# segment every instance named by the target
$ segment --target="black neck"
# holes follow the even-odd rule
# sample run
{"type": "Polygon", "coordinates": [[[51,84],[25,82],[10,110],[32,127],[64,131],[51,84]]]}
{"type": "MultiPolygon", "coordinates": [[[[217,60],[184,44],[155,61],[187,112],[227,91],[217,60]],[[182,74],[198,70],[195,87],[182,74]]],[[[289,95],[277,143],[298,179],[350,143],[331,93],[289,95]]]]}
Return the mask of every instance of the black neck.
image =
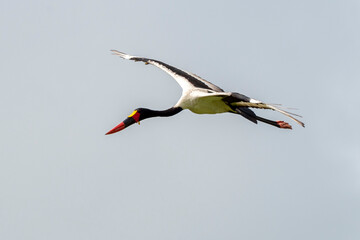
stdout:
{"type": "Polygon", "coordinates": [[[171,108],[164,110],[154,110],[143,108],[138,108],[139,112],[141,112],[140,119],[141,120],[154,117],[169,117],[174,115],[178,113],[183,110],[181,107],[171,107],[171,108]]]}
{"type": "Polygon", "coordinates": [[[159,110],[161,111],[155,110],[150,110],[150,113],[151,117],[167,117],[172,116],[182,111],[183,109],[180,107],[171,107],[171,108],[164,110],[159,110]]]}

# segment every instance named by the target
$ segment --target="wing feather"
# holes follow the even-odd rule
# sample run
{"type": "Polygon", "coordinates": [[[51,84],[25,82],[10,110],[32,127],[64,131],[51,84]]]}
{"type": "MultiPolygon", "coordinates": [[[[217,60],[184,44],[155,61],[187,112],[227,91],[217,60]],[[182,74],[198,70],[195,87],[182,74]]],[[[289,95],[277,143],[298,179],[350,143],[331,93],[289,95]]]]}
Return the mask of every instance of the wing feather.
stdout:
{"type": "Polygon", "coordinates": [[[133,56],[120,52],[116,50],[111,50],[113,54],[121,57],[128,60],[138,61],[142,61],[146,64],[150,64],[155,66],[159,68],[167,73],[176,80],[181,87],[185,90],[192,88],[201,88],[210,90],[218,92],[223,92],[223,90],[215,85],[203,79],[196,75],[182,70],[162,62],[157,60],[141,57],[133,56]]]}

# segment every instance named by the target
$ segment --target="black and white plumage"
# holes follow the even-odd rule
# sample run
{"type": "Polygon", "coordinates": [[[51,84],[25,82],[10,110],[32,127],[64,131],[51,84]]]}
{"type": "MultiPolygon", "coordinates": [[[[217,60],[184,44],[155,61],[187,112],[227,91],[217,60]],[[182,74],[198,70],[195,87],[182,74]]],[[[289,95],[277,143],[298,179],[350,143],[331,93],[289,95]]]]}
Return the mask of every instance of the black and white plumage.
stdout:
{"type": "Polygon", "coordinates": [[[270,109],[282,113],[304,127],[304,123],[293,117],[298,115],[285,111],[274,106],[248,97],[244,95],[234,92],[226,92],[219,87],[192,73],[184,71],[157,60],[142,57],[132,56],[112,49],[113,54],[128,60],[139,61],[156,66],[164,71],[174,78],[181,87],[183,91],[181,96],[177,103],[172,107],[166,110],[158,111],[142,108],[137,109],[126,119],[106,134],[111,134],[117,132],[135,123],[150,117],[166,117],[174,115],[185,109],[189,109],[191,111],[198,114],[215,114],[228,112],[238,114],[255,123],[259,121],[281,128],[288,129],[292,129],[292,127],[287,123],[283,121],[274,121],[257,116],[250,108],[270,109]]]}

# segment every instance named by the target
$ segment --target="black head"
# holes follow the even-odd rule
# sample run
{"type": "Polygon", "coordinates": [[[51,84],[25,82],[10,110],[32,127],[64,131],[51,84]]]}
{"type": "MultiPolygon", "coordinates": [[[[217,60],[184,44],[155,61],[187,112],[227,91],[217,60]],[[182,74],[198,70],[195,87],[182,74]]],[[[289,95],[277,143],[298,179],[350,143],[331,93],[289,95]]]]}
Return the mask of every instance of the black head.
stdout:
{"type": "Polygon", "coordinates": [[[148,118],[155,117],[167,117],[172,116],[182,111],[182,108],[178,107],[172,107],[170,108],[162,111],[158,111],[145,108],[139,108],[133,111],[133,113],[129,115],[126,119],[114,128],[107,133],[105,134],[110,134],[115,133],[122,130],[131,125],[137,122],[138,123],[140,124],[140,120],[141,121],[148,118]]]}
{"type": "Polygon", "coordinates": [[[105,134],[107,135],[115,133],[122,130],[131,125],[137,122],[138,123],[140,124],[140,120],[141,121],[147,118],[153,117],[155,116],[154,111],[144,108],[139,108],[135,110],[126,118],[126,119],[111,130],[107,133],[105,134]]]}

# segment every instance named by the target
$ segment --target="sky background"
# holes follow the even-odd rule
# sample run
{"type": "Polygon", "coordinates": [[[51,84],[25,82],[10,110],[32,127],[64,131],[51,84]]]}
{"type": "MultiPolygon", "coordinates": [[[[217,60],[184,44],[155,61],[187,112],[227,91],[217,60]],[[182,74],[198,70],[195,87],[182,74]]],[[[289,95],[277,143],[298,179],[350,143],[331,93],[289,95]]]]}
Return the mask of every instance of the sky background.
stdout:
{"type": "Polygon", "coordinates": [[[0,147],[0,239],[13,240],[134,239],[179,240],[208,239],[345,240],[360,239],[360,142],[359,138],[360,40],[360,2],[356,0],[252,1],[75,1],[19,1],[0,1],[0,147]],[[114,135],[103,135],[123,120],[136,108],[166,109],[176,103],[182,91],[171,77],[155,67],[123,60],[110,54],[110,48],[131,54],[154,58],[199,75],[228,91],[235,91],[263,101],[297,108],[307,126],[303,128],[280,114],[269,111],[255,111],[262,116],[278,120],[287,120],[294,126],[291,132],[260,123],[256,125],[235,114],[197,115],[186,110],[171,118],[148,119],[114,135]]]}

